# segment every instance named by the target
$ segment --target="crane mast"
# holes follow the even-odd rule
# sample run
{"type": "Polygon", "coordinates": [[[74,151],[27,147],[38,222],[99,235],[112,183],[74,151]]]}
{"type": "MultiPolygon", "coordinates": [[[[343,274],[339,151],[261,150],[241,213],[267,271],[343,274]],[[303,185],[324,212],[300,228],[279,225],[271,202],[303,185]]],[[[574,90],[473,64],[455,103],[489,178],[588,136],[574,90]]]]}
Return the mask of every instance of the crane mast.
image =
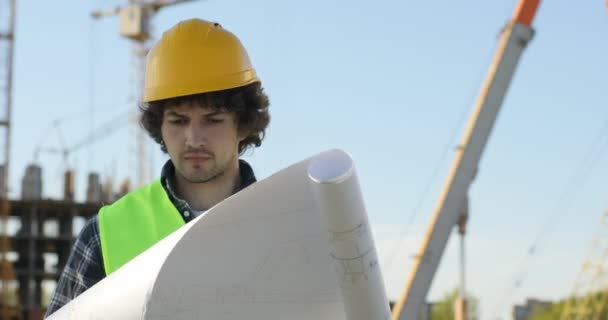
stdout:
{"type": "MultiPolygon", "coordinates": [[[[136,100],[139,102],[143,89],[143,80],[145,65],[145,60],[150,44],[151,37],[150,22],[152,18],[160,9],[178,4],[189,2],[194,0],[129,0],[129,5],[106,10],[96,10],[91,13],[92,18],[97,19],[105,17],[116,16],[120,16],[120,31],[121,35],[133,41],[133,50],[135,58],[136,70],[136,77],[134,89],[136,100]]],[[[148,152],[146,144],[146,134],[136,123],[134,126],[135,132],[136,178],[136,186],[141,186],[148,182],[151,176],[151,170],[148,158],[148,152]]],[[[137,112],[139,108],[135,107],[133,111],[137,112]]]]}
{"type": "Polygon", "coordinates": [[[13,77],[16,4],[16,0],[2,1],[2,8],[0,16],[0,127],[0,320],[18,318],[16,304],[9,301],[10,285],[16,280],[12,264],[7,256],[10,249],[10,243],[8,231],[8,223],[10,212],[10,203],[8,198],[9,190],[9,165],[11,146],[11,132],[13,77]]]}
{"type": "MultiPolygon", "coordinates": [[[[459,227],[460,234],[464,237],[466,220],[468,216],[468,192],[478,170],[478,165],[501,106],[514,74],[521,55],[534,33],[531,24],[537,10],[540,0],[520,0],[511,19],[502,32],[496,53],[466,129],[461,144],[457,147],[456,155],[423,241],[414,262],[414,268],[393,311],[393,320],[413,320],[418,319],[449,237],[454,227],[459,227]]],[[[456,308],[459,313],[456,318],[464,320],[466,316],[466,303],[461,301],[456,308]]],[[[461,283],[460,297],[464,298],[464,283],[461,283]]],[[[462,282],[465,271],[461,270],[462,282]]],[[[461,241],[462,249],[465,241],[461,241]]]]}

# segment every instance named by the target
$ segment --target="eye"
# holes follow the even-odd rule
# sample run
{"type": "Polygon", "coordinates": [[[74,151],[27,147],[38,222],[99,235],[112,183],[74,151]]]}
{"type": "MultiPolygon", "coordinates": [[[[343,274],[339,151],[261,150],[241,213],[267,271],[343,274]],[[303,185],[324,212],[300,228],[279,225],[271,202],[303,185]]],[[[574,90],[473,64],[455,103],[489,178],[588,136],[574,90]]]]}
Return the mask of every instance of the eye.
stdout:
{"type": "Polygon", "coordinates": [[[187,119],[181,118],[174,118],[176,119],[171,119],[167,121],[172,125],[177,126],[181,126],[187,124],[187,119]]]}
{"type": "Polygon", "coordinates": [[[207,119],[208,123],[213,124],[219,124],[224,122],[224,119],[222,118],[209,118],[207,119]]]}

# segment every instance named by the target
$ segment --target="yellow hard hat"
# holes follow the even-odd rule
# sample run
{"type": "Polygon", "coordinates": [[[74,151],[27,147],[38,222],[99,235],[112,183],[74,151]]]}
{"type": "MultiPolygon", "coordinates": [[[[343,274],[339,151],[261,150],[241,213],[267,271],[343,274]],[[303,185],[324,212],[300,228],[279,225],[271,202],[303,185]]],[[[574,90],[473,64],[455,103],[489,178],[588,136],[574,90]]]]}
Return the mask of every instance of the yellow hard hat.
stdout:
{"type": "Polygon", "coordinates": [[[179,23],[169,30],[165,32],[160,40],[148,53],[145,70],[145,79],[143,97],[144,103],[182,96],[229,89],[243,86],[259,81],[245,49],[235,35],[224,29],[219,24],[199,19],[191,19],[179,23]]]}

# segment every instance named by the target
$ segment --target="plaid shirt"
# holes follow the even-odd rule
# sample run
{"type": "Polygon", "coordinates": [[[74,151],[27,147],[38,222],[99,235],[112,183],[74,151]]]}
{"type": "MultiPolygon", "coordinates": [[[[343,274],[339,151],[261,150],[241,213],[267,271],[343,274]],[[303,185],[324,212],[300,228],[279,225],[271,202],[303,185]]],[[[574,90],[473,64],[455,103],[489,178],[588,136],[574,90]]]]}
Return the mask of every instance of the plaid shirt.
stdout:
{"type": "MultiPolygon", "coordinates": [[[[45,316],[47,317],[104,278],[106,275],[103,265],[103,261],[97,215],[86,223],[75,242],[65,267],[60,277],[45,316]]],[[[175,173],[175,168],[170,160],[162,167],[161,178],[161,183],[168,195],[170,199],[182,216],[186,224],[195,218],[194,212],[186,201],[176,196],[171,185],[169,177],[172,177],[175,173]]],[[[239,160],[240,173],[241,177],[241,185],[239,191],[255,182],[256,178],[250,165],[243,160],[239,160]]]]}

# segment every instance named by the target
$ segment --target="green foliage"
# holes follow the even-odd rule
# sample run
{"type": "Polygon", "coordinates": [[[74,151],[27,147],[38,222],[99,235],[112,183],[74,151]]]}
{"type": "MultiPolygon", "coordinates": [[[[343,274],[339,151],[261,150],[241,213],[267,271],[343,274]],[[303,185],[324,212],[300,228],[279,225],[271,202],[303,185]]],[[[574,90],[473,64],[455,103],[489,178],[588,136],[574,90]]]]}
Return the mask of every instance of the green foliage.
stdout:
{"type": "Polygon", "coordinates": [[[551,307],[535,310],[529,320],[560,320],[565,310],[569,310],[569,314],[565,319],[608,319],[608,291],[591,293],[583,298],[576,298],[573,300],[563,300],[552,305],[551,307]],[[578,306],[575,308],[571,307],[573,306],[578,306]]]}
{"type": "Polygon", "coordinates": [[[455,299],[458,297],[458,290],[453,290],[450,292],[446,293],[442,299],[434,304],[432,308],[431,317],[432,320],[454,320],[454,307],[453,309],[455,299]]]}
{"type": "Polygon", "coordinates": [[[528,320],[555,320],[559,319],[563,311],[565,304],[564,302],[558,302],[560,303],[554,304],[550,307],[546,308],[541,308],[534,310],[532,314],[528,320]]]}
{"type": "MultiPolygon", "coordinates": [[[[431,316],[430,320],[454,320],[454,304],[458,296],[458,289],[455,289],[445,294],[443,298],[437,302],[432,306],[431,316]]],[[[479,319],[479,315],[478,306],[479,304],[477,299],[471,295],[467,293],[468,313],[468,320],[475,320],[479,319]]]]}

